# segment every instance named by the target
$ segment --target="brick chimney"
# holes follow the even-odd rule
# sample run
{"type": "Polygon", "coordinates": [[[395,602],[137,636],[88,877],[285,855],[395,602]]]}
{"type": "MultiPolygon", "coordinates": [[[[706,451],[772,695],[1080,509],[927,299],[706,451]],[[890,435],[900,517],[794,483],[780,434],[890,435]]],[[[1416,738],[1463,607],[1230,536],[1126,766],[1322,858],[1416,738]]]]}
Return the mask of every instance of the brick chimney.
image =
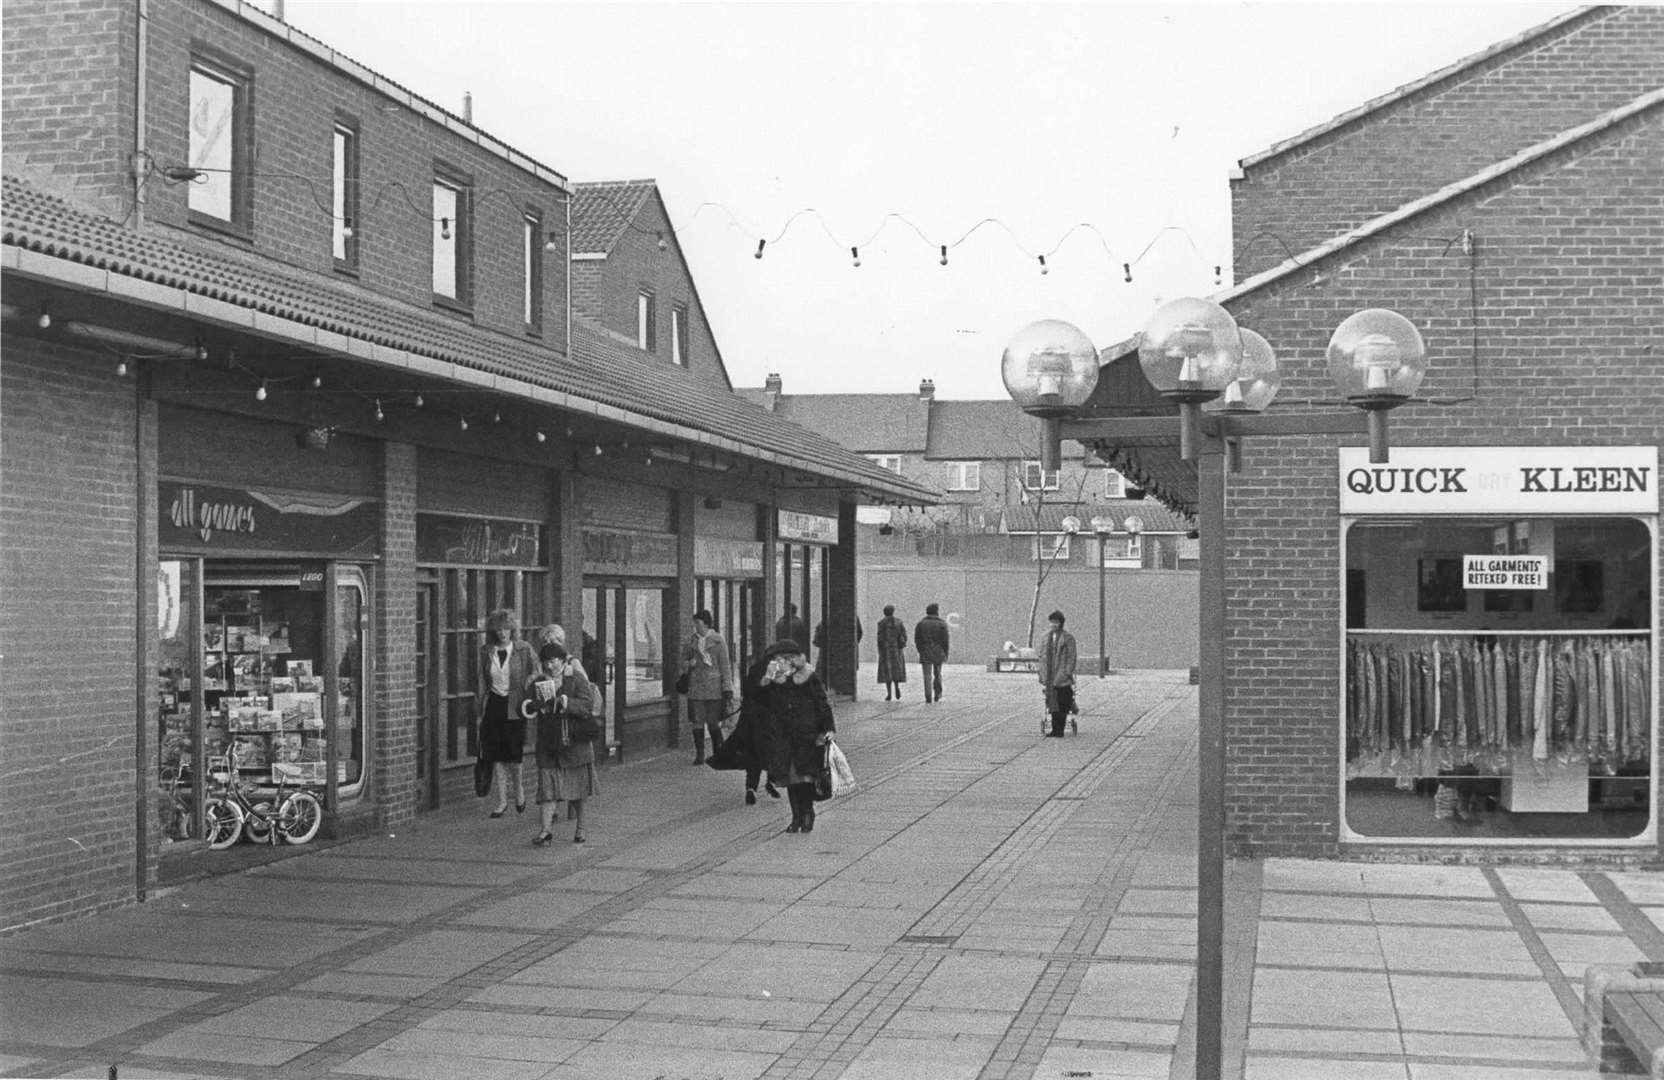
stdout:
{"type": "Polygon", "coordinates": [[[768,373],[765,378],[764,388],[767,408],[771,411],[776,411],[778,401],[783,392],[783,382],[779,373],[768,373]]]}
{"type": "Polygon", "coordinates": [[[926,378],[921,381],[918,392],[920,400],[927,403],[932,402],[934,397],[935,389],[933,380],[926,378]]]}

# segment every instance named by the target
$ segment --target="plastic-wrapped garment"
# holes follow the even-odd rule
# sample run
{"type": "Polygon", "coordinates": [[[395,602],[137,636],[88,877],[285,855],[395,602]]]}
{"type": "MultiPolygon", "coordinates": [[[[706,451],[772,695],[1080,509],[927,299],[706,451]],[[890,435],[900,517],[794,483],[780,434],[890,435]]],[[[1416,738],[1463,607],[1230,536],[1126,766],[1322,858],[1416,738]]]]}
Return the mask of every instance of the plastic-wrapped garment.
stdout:
{"type": "Polygon", "coordinates": [[[1490,746],[1505,745],[1508,719],[1508,679],[1507,658],[1502,648],[1494,648],[1492,652],[1493,690],[1493,716],[1490,746]]]}
{"type": "Polygon", "coordinates": [[[1550,656],[1548,642],[1544,639],[1539,641],[1534,657],[1533,680],[1531,691],[1534,725],[1532,754],[1535,760],[1546,761],[1549,756],[1549,740],[1550,718],[1548,699],[1550,656]]]}
{"type": "Polygon", "coordinates": [[[1575,684],[1572,677],[1573,651],[1569,643],[1563,644],[1554,651],[1553,684],[1553,739],[1557,749],[1564,751],[1572,740],[1575,684]]]}
{"type": "Polygon", "coordinates": [[[1471,698],[1469,691],[1471,684],[1471,649],[1468,642],[1459,642],[1455,656],[1455,662],[1456,745],[1463,748],[1467,747],[1469,730],[1468,717],[1468,703],[1471,698]]]}
{"type": "Polygon", "coordinates": [[[1609,751],[1616,753],[1619,746],[1617,723],[1617,706],[1615,688],[1613,657],[1609,650],[1602,649],[1600,659],[1600,672],[1605,738],[1605,744],[1609,751]]]}

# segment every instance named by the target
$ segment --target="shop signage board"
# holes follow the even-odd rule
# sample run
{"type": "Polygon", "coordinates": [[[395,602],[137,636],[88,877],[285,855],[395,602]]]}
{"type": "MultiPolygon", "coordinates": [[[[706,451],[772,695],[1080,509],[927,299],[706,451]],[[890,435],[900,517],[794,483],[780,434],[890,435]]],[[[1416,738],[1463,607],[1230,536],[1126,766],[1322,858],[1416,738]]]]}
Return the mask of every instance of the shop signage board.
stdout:
{"type": "Polygon", "coordinates": [[[373,557],[378,553],[379,509],[375,502],[355,497],[285,492],[271,489],[243,489],[162,479],[159,483],[159,542],[163,550],[202,552],[206,554],[300,552],[355,558],[373,557]]]}
{"type": "Polygon", "coordinates": [[[697,576],[730,579],[761,578],[763,574],[764,546],[762,542],[710,537],[696,537],[694,541],[694,572],[697,576]]]}
{"type": "Polygon", "coordinates": [[[800,543],[834,545],[839,542],[838,518],[782,509],[778,511],[777,533],[779,540],[800,543]]]}
{"type": "Polygon", "coordinates": [[[420,514],[417,520],[417,561],[422,563],[533,568],[542,568],[541,526],[531,522],[496,519],[480,519],[428,514],[420,514]]]}
{"type": "Polygon", "coordinates": [[[1548,586],[1548,557],[1543,555],[1463,555],[1463,588],[1468,589],[1525,589],[1546,590],[1548,586]]]}
{"type": "Polygon", "coordinates": [[[583,572],[587,574],[653,577],[675,577],[678,571],[676,536],[672,535],[645,533],[597,528],[585,528],[582,535],[583,549],[583,572]]]}
{"type": "Polygon", "coordinates": [[[1658,451],[1656,447],[1485,447],[1392,447],[1388,464],[1371,465],[1366,447],[1344,447],[1338,451],[1339,510],[1342,515],[1445,514],[1504,513],[1525,516],[1580,514],[1659,514],[1658,451]]]}

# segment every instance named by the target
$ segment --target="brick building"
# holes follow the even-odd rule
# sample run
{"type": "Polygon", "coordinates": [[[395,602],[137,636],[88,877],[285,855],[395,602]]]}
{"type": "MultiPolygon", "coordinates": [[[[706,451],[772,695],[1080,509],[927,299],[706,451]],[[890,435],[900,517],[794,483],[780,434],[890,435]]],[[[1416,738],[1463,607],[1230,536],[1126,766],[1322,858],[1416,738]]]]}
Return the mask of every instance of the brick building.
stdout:
{"type": "MultiPolygon", "coordinates": [[[[210,846],[202,811],[234,753],[241,780],[267,793],[280,775],[319,790],[328,835],[386,827],[471,793],[479,646],[489,610],[514,607],[529,630],[559,620],[602,689],[607,756],[653,752],[677,742],[676,649],[698,604],[721,601],[736,653],[752,648],[790,597],[853,626],[854,507],[874,501],[930,502],[931,493],[734,395],[673,234],[650,185],[582,185],[252,6],[231,0],[19,0],[4,7],[3,348],[0,370],[0,581],[5,723],[0,724],[0,929],[142,899],[158,882],[244,863],[210,846]],[[814,597],[775,566],[820,566],[814,597]],[[639,318],[643,294],[662,299],[649,321],[639,318]]],[[[826,670],[834,689],[854,690],[853,633],[826,670]]]]}
{"type": "MultiPolygon", "coordinates": [[[[1215,299],[1279,351],[1282,413],[1319,412],[1337,403],[1324,358],[1329,334],[1354,311],[1383,306],[1409,317],[1428,343],[1428,372],[1414,400],[1391,414],[1392,471],[1372,473],[1357,438],[1267,434],[1244,441],[1244,470],[1228,475],[1224,573],[1228,842],[1239,853],[1364,856],[1387,849],[1450,857],[1657,858],[1657,606],[1658,448],[1664,440],[1664,275],[1664,9],[1597,6],[1558,18],[1245,160],[1232,183],[1239,284],[1215,299]],[[1498,556],[1530,571],[1500,587],[1481,567],[1498,556]]],[[[1098,446],[1178,508],[1196,507],[1197,473],[1164,444],[1098,446]]],[[[1091,407],[1113,404],[1139,369],[1130,345],[1111,352],[1091,407]]]]}

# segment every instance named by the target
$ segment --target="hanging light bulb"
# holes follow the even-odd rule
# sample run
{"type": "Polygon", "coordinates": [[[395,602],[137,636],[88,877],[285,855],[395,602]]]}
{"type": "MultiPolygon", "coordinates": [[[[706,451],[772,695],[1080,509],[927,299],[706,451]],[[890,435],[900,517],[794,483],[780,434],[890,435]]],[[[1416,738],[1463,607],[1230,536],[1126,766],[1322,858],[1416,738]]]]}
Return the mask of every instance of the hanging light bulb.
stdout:
{"type": "Polygon", "coordinates": [[[556,239],[557,235],[555,232],[548,232],[544,247],[544,252],[552,254],[558,252],[559,246],[556,239]]]}
{"type": "Polygon", "coordinates": [[[1038,258],[1039,268],[1041,275],[1045,275],[1049,274],[1049,269],[1046,260],[1046,256],[1042,254],[1037,257],[1038,258]]]}
{"type": "Polygon", "coordinates": [[[37,327],[42,330],[49,329],[52,324],[52,319],[50,313],[43,307],[37,318],[36,323],[37,327]]]}
{"type": "Polygon", "coordinates": [[[856,246],[851,246],[850,250],[854,267],[860,268],[861,262],[858,249],[856,246]]]}
{"type": "Polygon", "coordinates": [[[762,260],[764,249],[767,241],[763,239],[758,240],[757,248],[754,254],[754,259],[762,260]]]}
{"type": "Polygon", "coordinates": [[[603,452],[603,449],[600,444],[595,444],[593,452],[595,456],[602,456],[603,452]]]}
{"type": "Polygon", "coordinates": [[[355,231],[350,218],[344,218],[341,231],[344,239],[351,240],[355,235],[355,231]]]}
{"type": "Polygon", "coordinates": [[[1133,279],[1130,263],[1123,262],[1124,281],[1127,283],[1131,283],[1133,279]]]}
{"type": "Polygon", "coordinates": [[[118,362],[115,369],[118,377],[125,377],[128,373],[128,365],[126,359],[122,357],[118,362]]]}
{"type": "Polygon", "coordinates": [[[502,423],[502,418],[500,409],[494,409],[492,416],[492,423],[497,424],[502,423]]]}
{"type": "Polygon", "coordinates": [[[537,430],[535,434],[536,441],[541,444],[546,443],[547,441],[547,435],[545,431],[541,430],[537,430]]]}
{"type": "Polygon", "coordinates": [[[948,250],[945,244],[939,247],[940,254],[939,259],[940,265],[944,266],[948,265],[948,250]]]}
{"type": "Polygon", "coordinates": [[[414,400],[414,406],[417,408],[424,408],[425,400],[421,392],[418,391],[415,395],[414,400]]]}
{"type": "Polygon", "coordinates": [[[321,374],[315,372],[311,380],[310,384],[313,389],[321,389],[323,382],[322,384],[321,374]]]}
{"type": "Polygon", "coordinates": [[[466,416],[459,416],[459,430],[466,432],[468,430],[469,426],[466,416]]]}
{"type": "Polygon", "coordinates": [[[262,379],[254,395],[257,401],[266,401],[268,396],[267,382],[262,379]]]}
{"type": "Polygon", "coordinates": [[[448,217],[441,217],[441,238],[447,240],[451,239],[450,224],[448,217]]]}
{"type": "Polygon", "coordinates": [[[1218,285],[1222,284],[1222,267],[1216,264],[1213,268],[1214,272],[1214,284],[1218,285]]]}
{"type": "Polygon", "coordinates": [[[194,353],[195,357],[198,361],[204,361],[208,359],[208,350],[202,339],[200,337],[196,340],[194,353]]]}
{"type": "Polygon", "coordinates": [[[382,422],[386,419],[379,397],[375,401],[375,418],[377,422],[382,422]]]}
{"type": "Polygon", "coordinates": [[[668,250],[668,244],[662,231],[656,231],[657,242],[657,246],[660,251],[664,251],[668,250]]]}

